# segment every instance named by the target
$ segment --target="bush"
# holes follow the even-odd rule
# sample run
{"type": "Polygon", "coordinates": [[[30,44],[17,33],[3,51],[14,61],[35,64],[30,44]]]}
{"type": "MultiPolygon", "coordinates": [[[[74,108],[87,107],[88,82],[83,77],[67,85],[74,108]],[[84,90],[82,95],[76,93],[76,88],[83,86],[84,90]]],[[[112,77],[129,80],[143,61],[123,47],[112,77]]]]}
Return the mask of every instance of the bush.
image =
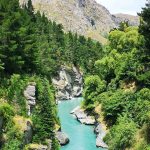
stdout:
{"type": "Polygon", "coordinates": [[[136,124],[125,115],[126,116],[120,117],[119,118],[116,125],[115,125],[111,128],[109,133],[108,133],[104,139],[109,146],[109,150],[125,150],[126,148],[130,148],[134,142],[135,140],[135,134],[137,129],[136,128],[136,124]]]}

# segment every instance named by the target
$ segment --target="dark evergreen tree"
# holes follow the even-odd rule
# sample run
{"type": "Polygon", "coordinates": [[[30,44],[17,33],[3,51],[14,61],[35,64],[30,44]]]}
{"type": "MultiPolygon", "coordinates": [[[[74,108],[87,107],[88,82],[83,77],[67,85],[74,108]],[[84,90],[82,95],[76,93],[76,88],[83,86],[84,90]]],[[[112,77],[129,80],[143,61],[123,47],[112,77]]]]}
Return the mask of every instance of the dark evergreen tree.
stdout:
{"type": "Polygon", "coordinates": [[[139,27],[139,32],[144,36],[145,44],[144,42],[144,47],[141,48],[139,52],[139,56],[138,54],[140,60],[144,67],[143,71],[142,69],[142,73],[139,77],[141,81],[148,84],[149,85],[150,85],[150,16],[149,18],[150,14],[150,1],[148,1],[145,8],[143,8],[141,13],[139,14],[141,18],[140,26],[139,27]],[[148,78],[149,80],[147,80],[148,78]]]}

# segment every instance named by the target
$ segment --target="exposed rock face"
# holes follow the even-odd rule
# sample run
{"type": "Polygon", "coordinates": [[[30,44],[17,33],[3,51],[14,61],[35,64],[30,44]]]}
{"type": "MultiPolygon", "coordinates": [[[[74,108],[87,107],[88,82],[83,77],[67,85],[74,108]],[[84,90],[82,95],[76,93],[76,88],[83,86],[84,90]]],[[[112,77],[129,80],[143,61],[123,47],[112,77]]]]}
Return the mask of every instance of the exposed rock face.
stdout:
{"type": "Polygon", "coordinates": [[[75,116],[80,123],[88,125],[94,125],[96,121],[95,120],[93,117],[87,115],[87,113],[82,109],[78,106],[79,107],[76,107],[72,112],[71,110],[71,114],[75,115],[75,116]]]}
{"type": "Polygon", "coordinates": [[[52,79],[53,85],[55,86],[56,90],[56,97],[57,101],[60,100],[68,100],[72,98],[73,97],[77,97],[81,96],[82,92],[82,73],[79,72],[76,67],[70,68],[69,68],[62,66],[58,72],[58,76],[52,79]]]}
{"type": "MultiPolygon", "coordinates": [[[[114,19],[114,18],[106,8],[99,4],[94,0],[32,0],[34,7],[36,11],[39,10],[43,13],[50,19],[59,23],[63,24],[65,31],[72,31],[72,32],[87,36],[102,42],[106,42],[106,40],[104,37],[105,34],[109,32],[110,29],[115,27],[118,23],[119,19],[114,19]]],[[[27,1],[28,0],[20,0],[21,4],[27,1]]]]}
{"type": "Polygon", "coordinates": [[[57,138],[60,144],[61,145],[65,145],[69,143],[69,138],[68,137],[64,132],[58,131],[56,134],[56,138],[57,138]]]}
{"type": "Polygon", "coordinates": [[[108,148],[108,146],[105,142],[104,144],[103,138],[105,137],[106,133],[103,129],[101,124],[97,124],[95,128],[94,127],[94,132],[95,132],[97,136],[96,141],[96,145],[97,147],[108,148]]]}
{"type": "Polygon", "coordinates": [[[113,20],[114,20],[117,26],[121,23],[119,22],[128,21],[129,23],[129,25],[138,26],[140,22],[140,18],[138,16],[134,16],[126,14],[113,14],[115,15],[111,15],[113,16],[113,20]]]}
{"type": "Polygon", "coordinates": [[[34,83],[30,83],[27,87],[24,92],[24,95],[27,100],[27,104],[28,114],[30,116],[32,112],[33,108],[36,104],[36,100],[35,95],[36,90],[35,85],[37,84],[34,83]]]}
{"type": "Polygon", "coordinates": [[[27,144],[31,142],[33,134],[33,131],[31,123],[28,121],[27,120],[26,129],[24,132],[24,143],[27,144]]]}
{"type": "Polygon", "coordinates": [[[105,143],[104,142],[100,135],[101,134],[99,134],[96,139],[96,145],[97,147],[108,148],[108,145],[105,143]]]}

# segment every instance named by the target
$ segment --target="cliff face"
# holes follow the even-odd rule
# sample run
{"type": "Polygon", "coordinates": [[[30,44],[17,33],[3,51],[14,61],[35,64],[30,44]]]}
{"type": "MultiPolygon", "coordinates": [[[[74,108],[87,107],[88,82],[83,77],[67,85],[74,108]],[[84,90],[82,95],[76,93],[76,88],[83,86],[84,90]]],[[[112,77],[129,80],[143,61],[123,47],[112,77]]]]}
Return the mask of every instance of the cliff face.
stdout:
{"type": "Polygon", "coordinates": [[[115,20],[116,25],[119,25],[120,22],[125,21],[129,21],[129,24],[134,26],[138,26],[140,21],[140,20],[138,16],[134,16],[126,14],[120,14],[122,13],[113,15],[112,14],[113,18],[114,22],[115,20]]]}
{"type": "MultiPolygon", "coordinates": [[[[104,42],[105,42],[105,40],[104,36],[108,33],[111,28],[115,27],[118,23],[119,19],[115,19],[105,7],[99,4],[94,0],[32,0],[33,5],[36,11],[39,10],[43,13],[50,19],[62,24],[63,24],[65,31],[71,31],[75,33],[76,32],[79,34],[87,36],[85,37],[90,37],[99,41],[104,42]]],[[[27,2],[27,0],[20,0],[20,4],[27,2]]]]}

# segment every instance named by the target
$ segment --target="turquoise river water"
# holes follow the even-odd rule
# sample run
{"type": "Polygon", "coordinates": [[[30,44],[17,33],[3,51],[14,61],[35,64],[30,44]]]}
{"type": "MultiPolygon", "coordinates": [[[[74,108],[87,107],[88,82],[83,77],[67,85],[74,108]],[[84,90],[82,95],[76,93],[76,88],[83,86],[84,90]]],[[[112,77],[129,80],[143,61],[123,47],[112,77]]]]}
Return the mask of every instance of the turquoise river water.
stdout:
{"type": "Polygon", "coordinates": [[[90,126],[84,125],[78,122],[70,113],[75,107],[79,106],[82,100],[82,98],[78,98],[68,101],[61,101],[58,105],[59,115],[61,123],[62,129],[62,131],[66,133],[68,136],[70,140],[69,144],[65,146],[61,147],[61,150],[103,150],[105,149],[99,148],[97,148],[95,144],[96,142],[96,136],[93,131],[93,126],[90,126]]]}

